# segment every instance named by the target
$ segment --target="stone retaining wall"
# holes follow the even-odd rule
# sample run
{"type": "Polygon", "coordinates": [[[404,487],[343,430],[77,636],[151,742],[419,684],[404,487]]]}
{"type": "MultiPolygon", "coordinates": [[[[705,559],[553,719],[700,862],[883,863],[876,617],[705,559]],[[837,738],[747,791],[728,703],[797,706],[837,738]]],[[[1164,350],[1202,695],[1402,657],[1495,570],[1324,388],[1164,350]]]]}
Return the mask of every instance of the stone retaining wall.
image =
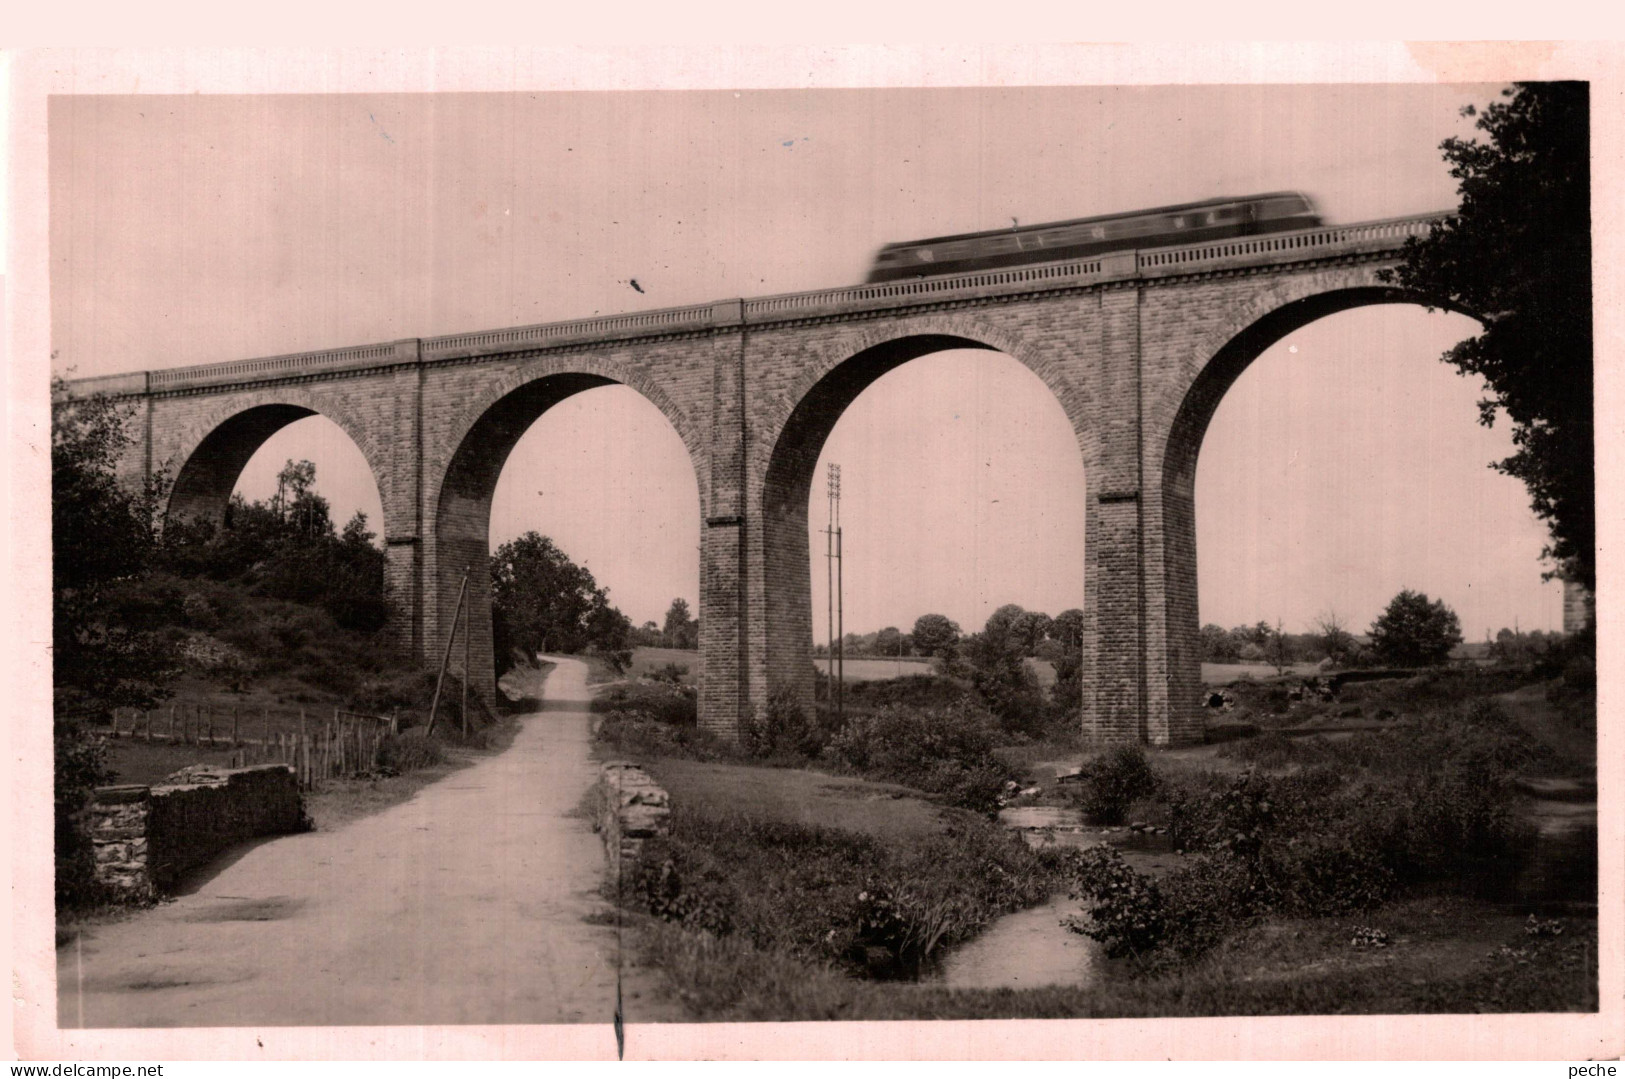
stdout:
{"type": "Polygon", "coordinates": [[[97,879],[122,899],[143,900],[154,898],[171,887],[183,872],[207,862],[229,846],[253,837],[302,831],[310,827],[292,768],[276,764],[236,769],[196,767],[171,778],[184,781],[156,787],[129,785],[98,788],[87,814],[87,830],[93,846],[97,879]]]}
{"type": "Polygon", "coordinates": [[[619,875],[624,860],[636,860],[640,855],[644,842],[648,839],[669,834],[670,801],[668,793],[637,765],[626,761],[611,761],[602,765],[597,829],[604,841],[612,878],[619,875]]]}

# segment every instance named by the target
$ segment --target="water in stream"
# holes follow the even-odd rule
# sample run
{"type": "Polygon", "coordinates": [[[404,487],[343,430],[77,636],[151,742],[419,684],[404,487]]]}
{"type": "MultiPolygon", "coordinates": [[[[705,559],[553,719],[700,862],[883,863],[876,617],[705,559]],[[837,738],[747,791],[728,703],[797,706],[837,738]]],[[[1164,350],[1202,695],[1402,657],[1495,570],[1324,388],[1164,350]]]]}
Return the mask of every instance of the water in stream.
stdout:
{"type": "Polygon", "coordinates": [[[958,989],[987,988],[1026,988],[1087,985],[1095,979],[1102,957],[1099,943],[1061,926],[1063,917],[1077,913],[1079,905],[1062,895],[1046,904],[1002,917],[976,938],[949,953],[940,964],[932,983],[958,989]]]}
{"type": "MultiPolygon", "coordinates": [[[[1103,958],[1099,943],[1063,927],[1061,919],[1079,912],[1079,904],[1062,894],[1042,905],[999,918],[972,940],[945,955],[927,982],[956,989],[994,988],[1026,988],[1087,985],[1094,981],[1103,958]]],[[[1054,844],[1079,847],[1091,846],[1103,840],[1102,830],[1085,825],[1075,809],[1047,806],[1011,807],[1000,812],[1000,822],[1018,831],[1033,847],[1054,844]]]]}

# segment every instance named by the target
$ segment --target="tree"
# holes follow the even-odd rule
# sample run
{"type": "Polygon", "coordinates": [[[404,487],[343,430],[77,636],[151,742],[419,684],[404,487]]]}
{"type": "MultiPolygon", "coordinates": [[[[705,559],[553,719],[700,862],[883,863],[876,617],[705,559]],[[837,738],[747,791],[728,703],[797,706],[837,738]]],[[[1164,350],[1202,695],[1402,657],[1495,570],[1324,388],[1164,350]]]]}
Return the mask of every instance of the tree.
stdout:
{"type": "Polygon", "coordinates": [[[165,477],[157,475],[137,491],[124,487],[115,475],[118,458],[132,440],[125,428],[128,410],[103,397],[68,399],[60,384],[52,388],[59,399],[52,410],[53,681],[57,712],[103,712],[114,707],[151,707],[168,696],[168,682],[180,671],[176,644],[152,627],[145,600],[135,587],[149,571],[158,545],[156,523],[165,477]]]}
{"type": "Polygon", "coordinates": [[[1035,654],[1039,645],[1046,640],[1050,632],[1053,621],[1046,613],[1032,611],[1024,611],[1014,621],[1011,628],[1012,635],[1024,656],[1031,656],[1035,654]]]}
{"type": "Polygon", "coordinates": [[[1341,616],[1334,610],[1328,610],[1317,617],[1315,625],[1318,632],[1318,643],[1333,664],[1342,665],[1356,650],[1356,642],[1352,634],[1348,630],[1341,616]]]}
{"type": "Polygon", "coordinates": [[[905,654],[906,640],[898,627],[886,627],[877,632],[873,649],[875,655],[883,657],[898,657],[905,654]]]}
{"type": "Polygon", "coordinates": [[[961,635],[961,630],[958,624],[939,614],[927,614],[919,617],[914,625],[912,635],[916,652],[923,656],[948,657],[952,655],[961,635]]]}
{"type": "Polygon", "coordinates": [[[1078,706],[1081,694],[1082,654],[1084,611],[1074,608],[1060,612],[1052,621],[1049,632],[1049,657],[1056,674],[1056,680],[1051,689],[1051,699],[1057,707],[1069,710],[1078,706]]]}
{"type": "Polygon", "coordinates": [[[1447,659],[1451,650],[1463,640],[1457,615],[1441,600],[1431,602],[1427,595],[1407,589],[1398,593],[1370,629],[1373,650],[1382,661],[1399,666],[1413,667],[1439,664],[1447,659]]]}
{"type": "Polygon", "coordinates": [[[1044,700],[1035,675],[1025,664],[1025,637],[1020,631],[1028,614],[1019,605],[1008,604],[994,610],[982,632],[967,639],[961,651],[969,678],[988,708],[1007,728],[1034,733],[1041,728],[1045,716],[1044,700]]]}
{"type": "Polygon", "coordinates": [[[1085,618],[1084,611],[1075,608],[1065,610],[1055,616],[1050,628],[1050,638],[1058,642],[1068,651],[1081,651],[1085,618]]]}
{"type": "Polygon", "coordinates": [[[1276,669],[1278,675],[1284,674],[1286,669],[1294,660],[1294,652],[1290,641],[1284,630],[1282,622],[1278,619],[1276,625],[1271,629],[1264,647],[1266,657],[1276,669]]]}
{"type": "Polygon", "coordinates": [[[529,651],[576,653],[589,643],[589,622],[601,594],[590,572],[574,564],[550,539],[532,531],[500,546],[490,562],[493,617],[504,645],[529,651]]]}
{"type": "MultiPolygon", "coordinates": [[[[1483,322],[1482,333],[1453,347],[1442,357],[1465,375],[1482,376],[1490,394],[1480,402],[1480,422],[1489,427],[1502,409],[1511,422],[1515,453],[1493,467],[1526,483],[1536,515],[1548,523],[1550,542],[1545,553],[1560,575],[1595,590],[1594,547],[1593,370],[1590,192],[1589,88],[1584,82],[1518,83],[1480,115],[1476,125],[1490,140],[1449,138],[1440,146],[1459,183],[1459,211],[1431,229],[1427,238],[1407,240],[1403,264],[1384,277],[1443,306],[1472,313],[1483,322]]],[[[1463,115],[1479,115],[1470,105],[1463,115]]]]}
{"type": "Polygon", "coordinates": [[[1028,612],[1018,604],[1005,604],[996,609],[989,617],[979,638],[979,643],[984,653],[988,654],[1009,652],[1019,657],[1024,654],[1024,639],[1020,629],[1028,612]]]}
{"type": "Polygon", "coordinates": [[[157,544],[155,524],[163,487],[162,475],[135,492],[119,484],[116,463],[131,440],[124,426],[129,412],[103,397],[69,399],[61,382],[53,383],[51,441],[53,618],[53,761],[55,892],[61,907],[94,901],[98,896],[93,852],[78,821],[93,788],[116,778],[108,766],[105,741],[88,731],[81,717],[104,715],[113,707],[151,707],[169,695],[169,682],[181,671],[177,644],[154,626],[149,603],[138,587],[150,568],[157,544]]]}
{"type": "Polygon", "coordinates": [[[664,619],[663,633],[667,647],[692,650],[698,648],[698,621],[691,616],[689,607],[685,599],[678,597],[673,600],[664,619]]]}
{"type": "Polygon", "coordinates": [[[1217,624],[1208,624],[1201,627],[1202,658],[1204,662],[1217,663],[1235,663],[1239,658],[1239,645],[1233,634],[1217,624]]]}

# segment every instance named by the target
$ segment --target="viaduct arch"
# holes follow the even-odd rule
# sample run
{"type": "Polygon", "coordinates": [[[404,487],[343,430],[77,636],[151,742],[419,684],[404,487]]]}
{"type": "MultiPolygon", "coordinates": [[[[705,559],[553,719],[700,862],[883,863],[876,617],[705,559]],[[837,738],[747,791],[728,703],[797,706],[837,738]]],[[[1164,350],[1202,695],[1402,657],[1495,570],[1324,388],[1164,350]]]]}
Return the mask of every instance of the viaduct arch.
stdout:
{"type": "Polygon", "coordinates": [[[806,529],[808,497],[819,450],[841,412],[868,384],[904,362],[946,348],[998,349],[1027,366],[1049,386],[1074,426],[1087,477],[1082,716],[1085,732],[1102,740],[1177,745],[1202,738],[1193,491],[1196,459],[1209,419],[1234,378],[1270,343],[1307,322],[1353,306],[1425,300],[1387,287],[1379,278],[1409,236],[1425,235],[1438,214],[936,278],[903,281],[83,380],[69,384],[69,394],[104,393],[136,402],[142,431],[120,472],[135,481],[167,463],[179,470],[170,513],[208,514],[224,502],[252,451],[284,423],[316,411],[335,420],[361,448],[379,484],[397,637],[416,655],[430,660],[444,645],[461,573],[472,566],[477,690],[494,694],[486,565],[490,500],[500,468],[523,431],[552,405],[583,389],[620,382],[659,406],[687,446],[701,499],[701,722],[727,736],[783,693],[811,707],[811,621],[806,529]]]}

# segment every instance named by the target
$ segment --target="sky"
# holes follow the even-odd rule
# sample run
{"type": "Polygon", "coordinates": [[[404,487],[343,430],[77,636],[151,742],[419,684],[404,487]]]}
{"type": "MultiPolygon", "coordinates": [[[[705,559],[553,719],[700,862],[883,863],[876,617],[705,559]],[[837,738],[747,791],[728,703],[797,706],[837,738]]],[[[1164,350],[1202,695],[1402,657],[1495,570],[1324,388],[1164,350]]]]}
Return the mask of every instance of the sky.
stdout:
{"type": "MultiPolygon", "coordinates": [[[[1437,143],[1471,130],[1458,108],[1492,100],[1498,86],[1386,85],[293,96],[55,97],[50,114],[53,369],[85,376],[858,283],[883,242],[1275,189],[1305,190],[1332,223],[1448,209],[1456,196],[1437,143]]],[[[1202,619],[1228,625],[1267,619],[1297,630],[1328,609],[1363,627],[1400,587],[1419,588],[1452,604],[1471,639],[1504,625],[1558,627],[1560,589],[1540,581],[1543,533],[1520,486],[1485,467],[1511,450],[1505,428],[1476,425],[1479,390],[1436,360],[1472,323],[1400,306],[1351,312],[1312,324],[1259,359],[1218,409],[1198,466],[1198,542],[1202,619]]],[[[1058,404],[1015,360],[985,353],[928,356],[886,376],[853,404],[823,450],[843,465],[847,628],[865,632],[939,610],[972,629],[1005,601],[1054,612],[1082,604],[1082,466],[1058,404]]],[[[695,481],[674,431],[631,389],[612,387],[581,394],[544,415],[513,452],[492,506],[493,545],[534,527],[589,567],[633,621],[660,620],[673,595],[697,602],[695,481]]],[[[287,427],[249,464],[239,488],[258,497],[286,458],[310,457],[340,520],[359,507],[377,521],[377,493],[354,448],[323,419],[287,427]]],[[[815,635],[823,634],[822,539],[813,541],[815,635]]],[[[815,486],[813,529],[823,527],[822,483],[815,486]]]]}

